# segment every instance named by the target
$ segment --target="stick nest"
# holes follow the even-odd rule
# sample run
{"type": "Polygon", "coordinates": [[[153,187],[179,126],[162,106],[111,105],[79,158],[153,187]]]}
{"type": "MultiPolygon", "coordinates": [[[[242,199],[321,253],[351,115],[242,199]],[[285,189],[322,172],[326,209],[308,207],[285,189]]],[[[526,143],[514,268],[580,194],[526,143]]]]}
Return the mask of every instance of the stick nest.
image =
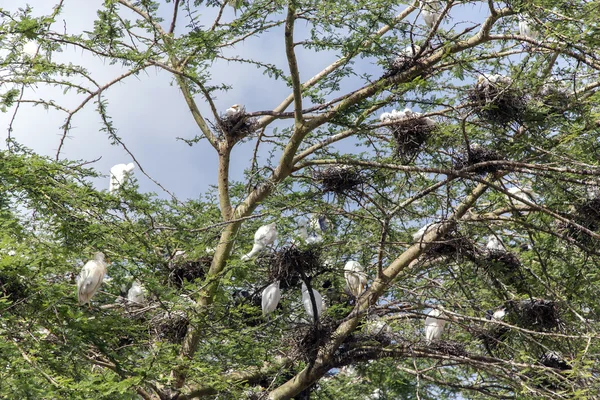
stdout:
{"type": "Polygon", "coordinates": [[[493,83],[489,81],[484,81],[474,85],[476,86],[468,91],[468,97],[475,112],[479,117],[493,123],[503,125],[509,124],[512,122],[522,122],[526,109],[527,102],[525,96],[519,91],[502,82],[493,83]]]}
{"type": "Polygon", "coordinates": [[[403,50],[394,58],[389,60],[389,70],[387,74],[385,74],[386,77],[395,75],[403,72],[408,70],[413,67],[423,65],[420,59],[423,55],[422,53],[419,57],[415,56],[420,52],[420,46],[416,45],[412,46],[412,45],[407,47],[403,50]]]}
{"type": "MultiPolygon", "coordinates": [[[[506,159],[496,151],[477,145],[471,145],[468,150],[465,150],[458,154],[458,155],[454,161],[454,169],[459,170],[469,167],[476,164],[484,162],[502,160],[506,159]]],[[[493,173],[503,168],[501,165],[488,165],[486,166],[477,167],[473,172],[480,174],[493,173]]]]}
{"type": "Polygon", "coordinates": [[[155,337],[160,340],[166,340],[177,344],[181,344],[187,332],[189,321],[184,312],[180,311],[174,311],[172,312],[164,312],[166,313],[156,315],[151,321],[151,328],[155,337]]]}
{"type": "Polygon", "coordinates": [[[385,126],[395,138],[395,155],[404,163],[411,163],[419,153],[422,146],[427,140],[435,129],[435,125],[432,120],[425,118],[405,118],[396,121],[394,124],[385,126]]]}
{"type": "Polygon", "coordinates": [[[468,354],[463,343],[458,342],[450,341],[439,340],[428,345],[429,348],[436,351],[449,355],[458,356],[458,357],[467,356],[468,354]]]}
{"type": "Polygon", "coordinates": [[[556,302],[550,300],[538,299],[533,300],[509,301],[507,304],[510,311],[507,315],[514,321],[514,324],[524,328],[539,331],[550,330],[558,328],[562,325],[559,306],[556,302]]]}
{"type": "Polygon", "coordinates": [[[313,362],[316,358],[320,347],[326,344],[337,327],[338,322],[329,317],[325,317],[316,324],[298,324],[284,339],[291,347],[289,356],[295,359],[301,359],[309,363],[313,362]]]}
{"type": "Polygon", "coordinates": [[[451,233],[433,243],[431,247],[426,251],[427,255],[433,258],[437,257],[454,256],[458,257],[465,256],[471,258],[475,252],[475,246],[471,240],[463,235],[455,233],[451,233]]]}
{"type": "Polygon", "coordinates": [[[494,325],[486,329],[482,329],[477,331],[475,337],[483,342],[484,346],[489,350],[495,350],[501,342],[504,341],[510,329],[508,326],[494,324],[494,325]]]}
{"type": "Polygon", "coordinates": [[[553,351],[549,351],[542,355],[540,359],[540,363],[545,366],[551,368],[558,369],[562,371],[573,369],[559,354],[553,351]]]}
{"type": "Polygon", "coordinates": [[[253,133],[257,128],[257,124],[258,120],[247,116],[244,110],[231,116],[221,115],[217,125],[219,129],[225,137],[232,138],[243,138],[253,133]]]}
{"type": "Polygon", "coordinates": [[[311,276],[322,269],[321,256],[321,252],[320,247],[313,245],[298,247],[294,245],[284,247],[279,251],[261,256],[257,261],[258,265],[268,267],[268,278],[270,282],[279,280],[282,289],[285,288],[295,286],[299,283],[300,278],[302,274],[311,276]]]}
{"type": "Polygon", "coordinates": [[[502,250],[487,250],[484,257],[483,262],[479,261],[484,267],[486,272],[491,278],[512,286],[517,289],[520,293],[528,293],[528,289],[525,277],[522,272],[521,267],[522,265],[518,257],[513,253],[502,250]]]}
{"type": "Polygon", "coordinates": [[[19,278],[16,274],[12,274],[4,272],[0,273],[0,292],[2,296],[7,297],[10,301],[15,302],[27,298],[29,294],[28,288],[21,278],[19,278]]]}
{"type": "Polygon", "coordinates": [[[189,260],[185,259],[185,255],[181,257],[175,258],[169,263],[169,273],[168,280],[173,283],[176,287],[181,288],[185,282],[192,282],[197,279],[203,279],[209,269],[212,262],[212,257],[201,257],[196,260],[189,260]]]}
{"type": "Polygon", "coordinates": [[[321,183],[322,190],[324,193],[331,192],[338,194],[343,194],[355,190],[357,186],[361,185],[366,181],[366,177],[361,172],[355,168],[350,166],[343,166],[335,165],[323,169],[314,173],[314,178],[321,183]]]}

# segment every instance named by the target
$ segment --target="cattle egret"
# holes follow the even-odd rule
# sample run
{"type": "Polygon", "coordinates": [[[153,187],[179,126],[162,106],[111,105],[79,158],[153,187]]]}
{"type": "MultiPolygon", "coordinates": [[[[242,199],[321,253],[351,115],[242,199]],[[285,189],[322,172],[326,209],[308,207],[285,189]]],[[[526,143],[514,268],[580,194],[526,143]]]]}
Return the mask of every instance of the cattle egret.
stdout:
{"type": "Polygon", "coordinates": [[[34,41],[30,40],[25,43],[23,47],[23,52],[27,58],[34,58],[38,53],[39,49],[39,45],[34,41]]]}
{"type": "Polygon", "coordinates": [[[280,285],[280,281],[276,281],[264,289],[262,293],[262,307],[263,315],[267,315],[275,310],[281,298],[280,285]]]}
{"type": "Polygon", "coordinates": [[[400,53],[404,58],[409,57],[407,58],[412,58],[414,57],[421,52],[421,46],[413,44],[413,45],[408,46],[401,51],[400,53]]]}
{"type": "Polygon", "coordinates": [[[241,258],[242,261],[246,261],[250,259],[255,256],[262,251],[267,247],[273,245],[277,237],[276,223],[272,223],[267,225],[261,226],[256,232],[254,236],[254,244],[252,250],[241,258]]]}
{"type": "Polygon", "coordinates": [[[442,7],[439,1],[425,0],[427,1],[420,1],[421,14],[426,25],[430,28],[432,28],[440,17],[442,12],[442,7]]]}
{"type": "Polygon", "coordinates": [[[433,230],[438,228],[440,224],[436,223],[431,223],[426,225],[421,228],[415,233],[413,235],[413,239],[414,241],[418,241],[422,239],[425,235],[429,233],[433,230]]]}
{"type": "Polygon", "coordinates": [[[110,170],[110,180],[109,191],[111,194],[118,190],[127,180],[135,167],[135,163],[129,163],[127,164],[118,164],[113,166],[110,170]]]}
{"type": "Polygon", "coordinates": [[[387,112],[385,112],[380,115],[380,120],[382,123],[389,122],[392,118],[392,114],[387,112]]]}
{"type": "Polygon", "coordinates": [[[144,304],[145,302],[145,290],[139,281],[135,280],[133,283],[127,294],[127,298],[129,302],[131,302],[139,304],[144,304]]]}
{"type": "Polygon", "coordinates": [[[533,21],[527,17],[519,16],[519,31],[520,35],[533,40],[537,39],[538,36],[536,32],[534,32],[531,28],[532,23],[533,25],[533,21]]]}
{"type": "MultiPolygon", "coordinates": [[[[535,194],[532,190],[531,188],[526,187],[522,189],[517,187],[513,187],[509,189],[508,190],[508,194],[509,193],[520,199],[522,199],[528,201],[532,201],[535,194]]],[[[521,201],[515,200],[511,198],[510,200],[515,202],[515,205],[519,206],[523,206],[527,207],[527,205],[521,201]]]]}
{"type": "Polygon", "coordinates": [[[312,290],[314,296],[316,308],[317,308],[316,313],[314,312],[309,292],[307,286],[303,281],[302,286],[302,301],[310,320],[315,321],[320,317],[324,309],[324,305],[322,297],[317,290],[313,289],[312,290]]]}
{"type": "Polygon", "coordinates": [[[491,251],[503,251],[505,250],[504,246],[500,240],[495,236],[490,236],[486,248],[491,251]]]}
{"type": "Polygon", "coordinates": [[[225,112],[226,117],[231,118],[236,117],[240,114],[244,112],[244,107],[238,104],[234,104],[234,105],[227,109],[225,112]]]}
{"type": "Polygon", "coordinates": [[[503,320],[503,319],[506,315],[506,308],[502,308],[500,309],[495,311],[492,315],[492,319],[497,320],[503,320]]]}
{"type": "Polygon", "coordinates": [[[446,320],[437,318],[440,317],[444,317],[443,313],[436,309],[434,309],[429,312],[427,317],[425,320],[425,330],[426,344],[428,345],[435,341],[439,340],[442,336],[444,327],[446,323],[446,320]]]}
{"type": "Polygon", "coordinates": [[[103,253],[97,252],[94,257],[94,259],[87,262],[82,269],[77,283],[78,293],[78,301],[81,306],[89,302],[101,285],[106,274],[107,265],[105,261],[105,257],[103,253]]]}
{"type": "Polygon", "coordinates": [[[344,267],[344,275],[348,286],[353,296],[357,297],[364,292],[367,284],[367,278],[363,268],[359,262],[355,261],[348,261],[344,267]]]}

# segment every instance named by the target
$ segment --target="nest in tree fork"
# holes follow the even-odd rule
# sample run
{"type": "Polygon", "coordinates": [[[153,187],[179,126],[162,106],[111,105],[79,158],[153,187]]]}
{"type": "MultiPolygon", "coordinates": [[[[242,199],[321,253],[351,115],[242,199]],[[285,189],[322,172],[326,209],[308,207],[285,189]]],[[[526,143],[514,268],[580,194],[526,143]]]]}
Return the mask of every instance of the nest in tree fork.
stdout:
{"type": "Polygon", "coordinates": [[[404,163],[411,163],[419,153],[422,146],[431,135],[435,128],[435,124],[430,118],[420,118],[406,118],[395,120],[393,124],[386,125],[386,127],[394,137],[395,143],[395,152],[397,157],[404,163]]]}
{"type": "MultiPolygon", "coordinates": [[[[471,145],[468,150],[465,150],[458,154],[454,161],[454,167],[457,171],[483,162],[505,160],[498,152],[483,147],[478,145],[471,145]]],[[[493,173],[503,168],[501,165],[488,165],[476,168],[473,172],[480,174],[493,173]]]]}
{"type": "Polygon", "coordinates": [[[487,274],[492,278],[514,287],[520,292],[528,293],[526,281],[521,269],[521,263],[518,257],[513,253],[502,250],[487,250],[483,260],[479,260],[479,263],[483,265],[487,274]]]}
{"type": "Polygon", "coordinates": [[[168,280],[181,289],[185,282],[192,282],[197,279],[203,279],[209,269],[212,262],[212,257],[201,257],[196,260],[189,260],[184,257],[186,256],[181,256],[170,261],[168,266],[169,270],[168,280]]]}
{"type": "Polygon", "coordinates": [[[504,125],[514,122],[521,122],[524,118],[527,103],[523,94],[519,91],[502,82],[494,82],[484,80],[477,83],[474,88],[468,90],[468,97],[475,112],[479,117],[493,123],[504,125]]]}
{"type": "Polygon", "coordinates": [[[469,258],[472,258],[475,252],[475,247],[472,241],[468,238],[462,235],[454,233],[449,233],[437,241],[432,243],[431,247],[428,248],[426,254],[431,257],[457,256],[458,257],[465,256],[469,258]]]}
{"type": "Polygon", "coordinates": [[[532,330],[541,331],[550,330],[558,328],[562,325],[559,306],[556,302],[550,300],[538,299],[526,300],[516,301],[512,300],[507,302],[507,307],[509,311],[508,315],[515,325],[532,330]]]}
{"type": "Polygon", "coordinates": [[[290,347],[290,357],[297,359],[301,359],[309,363],[313,362],[316,358],[321,347],[326,344],[337,327],[338,323],[331,318],[326,317],[315,324],[300,324],[290,331],[284,338],[284,339],[290,347]]]}
{"type": "Polygon", "coordinates": [[[245,110],[244,110],[231,116],[222,115],[218,122],[218,127],[219,129],[225,137],[234,138],[245,137],[253,133],[257,127],[257,119],[246,116],[245,110]]]}
{"type": "Polygon", "coordinates": [[[314,174],[315,179],[321,183],[323,193],[332,192],[339,194],[343,194],[353,190],[358,186],[364,183],[366,179],[364,175],[354,167],[343,165],[344,166],[334,165],[318,171],[314,174]]]}
{"type": "Polygon", "coordinates": [[[279,280],[282,289],[297,285],[302,275],[313,275],[322,268],[321,260],[321,252],[320,248],[314,245],[303,247],[292,246],[287,246],[276,252],[261,257],[258,261],[259,265],[265,265],[269,270],[268,275],[270,283],[279,280]]]}
{"type": "Polygon", "coordinates": [[[575,218],[579,224],[593,231],[599,230],[600,226],[600,198],[597,197],[583,202],[581,202],[575,205],[575,218]]]}
{"type": "Polygon", "coordinates": [[[438,341],[432,343],[427,347],[436,351],[449,355],[458,356],[458,357],[467,356],[468,354],[463,343],[451,341],[438,340],[438,341]]]}
{"type": "Polygon", "coordinates": [[[160,340],[166,340],[176,344],[181,344],[187,332],[189,321],[187,317],[183,311],[173,311],[156,315],[150,322],[151,328],[155,337],[160,340]]]}

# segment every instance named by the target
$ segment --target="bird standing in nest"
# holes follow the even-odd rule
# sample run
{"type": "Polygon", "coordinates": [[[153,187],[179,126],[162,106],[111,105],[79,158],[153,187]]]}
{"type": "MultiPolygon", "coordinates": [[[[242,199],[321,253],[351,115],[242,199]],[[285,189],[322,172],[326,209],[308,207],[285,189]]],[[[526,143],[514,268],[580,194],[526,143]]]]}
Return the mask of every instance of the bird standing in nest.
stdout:
{"type": "Polygon", "coordinates": [[[315,300],[316,310],[314,310],[312,304],[309,292],[307,286],[303,281],[302,286],[302,301],[310,320],[314,322],[314,321],[318,320],[324,310],[323,298],[317,290],[313,289],[312,290],[315,300]]]}
{"type": "Polygon", "coordinates": [[[229,108],[225,111],[225,116],[230,119],[237,117],[241,114],[245,112],[245,108],[242,106],[238,104],[234,104],[229,108]]]}
{"type": "Polygon", "coordinates": [[[489,236],[489,240],[486,246],[487,249],[491,251],[505,251],[505,248],[503,244],[500,239],[499,239],[495,236],[489,236]]]}
{"type": "Polygon", "coordinates": [[[366,287],[367,283],[367,279],[366,275],[362,266],[359,262],[350,260],[346,263],[344,267],[344,275],[349,289],[353,296],[358,297],[363,293],[366,287]]]}
{"type": "Polygon", "coordinates": [[[94,259],[87,262],[82,269],[77,283],[78,293],[78,300],[80,306],[88,303],[101,286],[107,271],[107,265],[105,261],[105,255],[101,252],[96,252],[94,258],[94,259]]]}

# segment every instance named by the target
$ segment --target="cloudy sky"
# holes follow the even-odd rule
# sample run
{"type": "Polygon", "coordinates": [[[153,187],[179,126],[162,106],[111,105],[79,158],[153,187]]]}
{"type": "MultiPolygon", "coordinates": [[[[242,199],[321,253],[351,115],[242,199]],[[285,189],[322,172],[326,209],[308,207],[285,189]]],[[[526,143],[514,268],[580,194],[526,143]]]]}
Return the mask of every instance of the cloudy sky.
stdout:
{"type": "MultiPolygon", "coordinates": [[[[132,76],[105,92],[109,113],[120,137],[148,174],[182,199],[196,198],[216,182],[216,157],[214,151],[205,140],[191,147],[175,137],[191,138],[198,134],[198,130],[178,89],[167,72],[151,67],[137,76],[132,76]]],[[[248,111],[271,109],[279,104],[290,92],[283,82],[270,79],[254,67],[219,60],[212,70],[212,83],[228,82],[233,90],[219,93],[215,101],[218,108],[223,111],[234,103],[244,104],[248,111]]],[[[123,148],[111,145],[105,133],[101,131],[102,124],[92,101],[73,118],[71,131],[61,154],[63,158],[91,160],[101,157],[93,166],[107,175],[111,165],[133,161],[123,148]]],[[[59,145],[65,113],[23,105],[19,109],[14,122],[12,134],[17,141],[44,155],[54,156],[59,145]]],[[[267,55],[270,62],[287,72],[282,27],[258,38],[250,38],[229,49],[224,50],[223,55],[249,58],[258,54],[267,55]]],[[[50,29],[57,31],[66,29],[68,33],[74,34],[92,30],[96,12],[103,2],[98,0],[79,1],[65,0],[65,8],[58,21],[50,29]]],[[[85,66],[99,84],[105,84],[124,72],[121,66],[111,65],[72,46],[64,46],[63,52],[52,54],[53,60],[66,61],[85,66]]],[[[316,57],[307,51],[298,51],[298,57],[302,80],[306,80],[335,60],[335,54],[321,53],[316,57]]],[[[60,89],[40,86],[27,90],[24,98],[39,98],[52,99],[71,110],[81,102],[83,95],[63,94],[60,89]]],[[[232,171],[233,179],[241,179],[244,167],[248,165],[254,143],[250,142],[234,149],[232,171]]],[[[35,16],[51,14],[53,2],[46,0],[30,0],[26,3],[33,7],[35,16]]],[[[143,191],[153,191],[165,196],[161,190],[136,169],[135,174],[143,191]]],[[[0,124],[6,132],[15,111],[13,107],[6,113],[0,113],[0,124]]],[[[357,69],[378,74],[381,68],[364,62],[357,65],[357,69]]],[[[172,3],[164,7],[165,25],[169,23],[172,3]]],[[[359,82],[350,78],[343,89],[354,89],[359,82]]],[[[12,11],[24,6],[25,2],[15,2],[5,9],[12,11]]],[[[108,187],[108,178],[95,182],[100,189],[108,187]]],[[[233,10],[228,7],[224,10],[226,19],[233,19],[233,10]]],[[[208,115],[208,106],[198,98],[201,111],[208,115]]],[[[483,9],[478,5],[469,11],[480,14],[483,9]]],[[[298,23],[297,35],[302,36],[303,24],[298,23]]],[[[179,26],[183,28],[185,24],[183,17],[179,26]]],[[[453,12],[453,20],[461,16],[457,14],[453,12]]]]}

